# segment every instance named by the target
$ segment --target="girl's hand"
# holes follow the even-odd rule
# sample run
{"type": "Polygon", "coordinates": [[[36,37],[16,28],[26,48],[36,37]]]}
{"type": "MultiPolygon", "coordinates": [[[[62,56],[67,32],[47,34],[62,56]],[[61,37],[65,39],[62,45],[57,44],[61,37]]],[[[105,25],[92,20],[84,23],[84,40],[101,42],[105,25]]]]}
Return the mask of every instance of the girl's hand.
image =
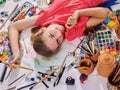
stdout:
{"type": "Polygon", "coordinates": [[[77,11],[75,11],[72,16],[69,17],[66,24],[65,25],[66,28],[71,29],[77,24],[79,17],[79,12],[77,11]]]}
{"type": "Polygon", "coordinates": [[[8,66],[11,68],[15,68],[17,68],[13,66],[15,65],[12,64],[20,65],[20,55],[18,54],[14,54],[12,57],[13,60],[10,62],[8,66]]]}

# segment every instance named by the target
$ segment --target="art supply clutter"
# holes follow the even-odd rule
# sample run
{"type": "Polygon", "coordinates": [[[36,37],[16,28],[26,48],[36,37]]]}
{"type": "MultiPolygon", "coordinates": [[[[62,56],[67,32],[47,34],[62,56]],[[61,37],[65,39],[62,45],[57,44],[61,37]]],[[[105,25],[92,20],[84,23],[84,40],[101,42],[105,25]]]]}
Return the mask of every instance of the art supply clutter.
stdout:
{"type": "MultiPolygon", "coordinates": [[[[107,84],[108,88],[110,88],[114,86],[116,88],[119,86],[120,82],[120,63],[118,62],[116,62],[116,57],[120,55],[120,42],[119,37],[120,37],[119,33],[119,29],[116,29],[115,30],[117,37],[114,37],[112,28],[113,29],[114,29],[117,22],[119,28],[120,15],[120,11],[118,9],[114,14],[110,14],[110,15],[104,22],[104,23],[92,28],[92,31],[88,32],[80,42],[76,48],[73,52],[68,52],[68,55],[66,55],[61,65],[56,68],[51,66],[52,67],[47,67],[49,68],[48,72],[45,73],[38,71],[39,76],[37,76],[37,81],[36,78],[26,78],[30,80],[27,81],[36,81],[32,83],[19,88],[18,90],[28,87],[31,87],[28,89],[33,89],[37,84],[42,83],[48,88],[49,88],[49,85],[43,81],[45,80],[52,81],[50,82],[54,81],[53,86],[54,86],[58,85],[66,68],[68,72],[73,67],[78,70],[80,75],[79,79],[80,83],[84,84],[87,80],[90,74],[92,74],[95,69],[96,68],[99,75],[108,79],[107,84]],[[66,61],[67,57],[74,57],[74,59],[70,64],[66,66],[66,61]],[[53,77],[55,78],[50,78],[53,77]],[[117,16],[117,20],[116,18],[117,16]]],[[[36,14],[36,7],[34,7],[34,5],[29,2],[25,2],[21,7],[17,8],[9,20],[13,22],[23,19],[28,16],[32,16],[36,14]]],[[[7,33],[5,32],[0,32],[0,61],[4,62],[8,61],[9,63],[11,60],[11,54],[12,56],[11,50],[9,46],[9,42],[8,40],[7,33]]],[[[73,85],[75,84],[75,80],[72,76],[68,76],[66,79],[65,83],[68,85],[73,85]]],[[[4,11],[0,12],[0,16],[1,18],[5,18],[9,16],[9,13],[5,11],[3,12],[4,11]]],[[[14,65],[15,67],[33,71],[33,69],[29,68],[19,65],[14,65]]],[[[23,75],[19,77],[15,80],[8,84],[10,85],[7,86],[10,86],[18,80],[26,75],[27,74],[23,74],[23,75]]],[[[4,74],[6,69],[6,66],[3,65],[3,73],[1,74],[4,74]]],[[[3,75],[0,77],[0,81],[3,81],[3,75]]],[[[0,23],[2,23],[5,21],[2,19],[0,19],[0,23]]],[[[46,0],[42,0],[46,5],[46,0]]],[[[38,2],[37,4],[41,5],[42,4],[38,2]]],[[[41,8],[40,5],[39,8],[41,8]]]]}
{"type": "Polygon", "coordinates": [[[8,33],[5,31],[1,31],[0,34],[0,61],[4,62],[8,61],[6,62],[10,62],[11,60],[12,54],[10,44],[8,38],[8,33]]]}

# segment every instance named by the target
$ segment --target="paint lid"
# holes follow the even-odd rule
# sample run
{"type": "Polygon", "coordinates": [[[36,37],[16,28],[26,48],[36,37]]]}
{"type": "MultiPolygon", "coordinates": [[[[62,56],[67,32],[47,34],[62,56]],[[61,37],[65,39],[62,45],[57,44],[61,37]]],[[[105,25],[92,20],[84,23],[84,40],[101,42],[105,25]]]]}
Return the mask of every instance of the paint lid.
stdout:
{"type": "Polygon", "coordinates": [[[112,54],[104,53],[102,54],[98,57],[98,60],[101,64],[110,65],[114,64],[115,60],[115,58],[112,54]]]}

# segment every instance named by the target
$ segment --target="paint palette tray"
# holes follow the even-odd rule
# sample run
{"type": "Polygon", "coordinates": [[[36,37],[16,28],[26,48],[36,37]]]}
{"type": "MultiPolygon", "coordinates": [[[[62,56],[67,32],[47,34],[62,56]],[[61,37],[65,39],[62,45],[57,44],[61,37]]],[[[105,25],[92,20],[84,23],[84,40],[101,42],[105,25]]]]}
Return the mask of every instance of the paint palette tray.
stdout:
{"type": "Polygon", "coordinates": [[[111,52],[116,50],[115,47],[114,37],[113,36],[111,31],[107,29],[105,30],[97,31],[96,33],[98,44],[98,48],[99,46],[100,54],[104,49],[104,47],[108,47],[108,48],[111,52]]]}
{"type": "Polygon", "coordinates": [[[116,51],[119,56],[120,54],[120,40],[117,40],[115,41],[116,45],[116,51]]]}
{"type": "Polygon", "coordinates": [[[14,12],[14,14],[10,20],[11,21],[13,21],[14,22],[25,18],[25,15],[26,17],[32,7],[34,7],[34,5],[29,2],[26,2],[14,12]]]}

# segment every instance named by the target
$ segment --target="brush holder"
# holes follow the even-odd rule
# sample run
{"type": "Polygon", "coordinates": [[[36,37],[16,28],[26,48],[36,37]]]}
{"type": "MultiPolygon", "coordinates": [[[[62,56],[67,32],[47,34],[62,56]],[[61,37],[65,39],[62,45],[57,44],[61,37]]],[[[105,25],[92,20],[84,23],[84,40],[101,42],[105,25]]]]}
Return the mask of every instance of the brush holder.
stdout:
{"type": "Polygon", "coordinates": [[[93,50],[95,51],[95,54],[89,58],[94,62],[97,62],[99,54],[98,50],[97,49],[93,50]]]}
{"type": "Polygon", "coordinates": [[[84,59],[80,60],[79,64],[79,68],[78,69],[81,74],[90,75],[93,71],[94,70],[94,66],[91,60],[89,59],[84,59]],[[79,69],[83,67],[87,67],[87,69],[79,69]]]}
{"type": "Polygon", "coordinates": [[[110,79],[108,78],[107,86],[108,90],[116,90],[120,90],[120,89],[119,89],[120,85],[116,85],[112,83],[110,79]]]}
{"type": "Polygon", "coordinates": [[[93,63],[96,63],[98,61],[99,51],[95,48],[94,50],[95,54],[91,56],[90,57],[87,53],[86,55],[86,58],[90,59],[93,63]]]}
{"type": "Polygon", "coordinates": [[[107,77],[108,77],[113,70],[115,63],[115,58],[112,54],[106,53],[102,53],[104,54],[99,55],[98,60],[98,62],[96,66],[98,73],[102,76],[106,78],[107,77]]]}

